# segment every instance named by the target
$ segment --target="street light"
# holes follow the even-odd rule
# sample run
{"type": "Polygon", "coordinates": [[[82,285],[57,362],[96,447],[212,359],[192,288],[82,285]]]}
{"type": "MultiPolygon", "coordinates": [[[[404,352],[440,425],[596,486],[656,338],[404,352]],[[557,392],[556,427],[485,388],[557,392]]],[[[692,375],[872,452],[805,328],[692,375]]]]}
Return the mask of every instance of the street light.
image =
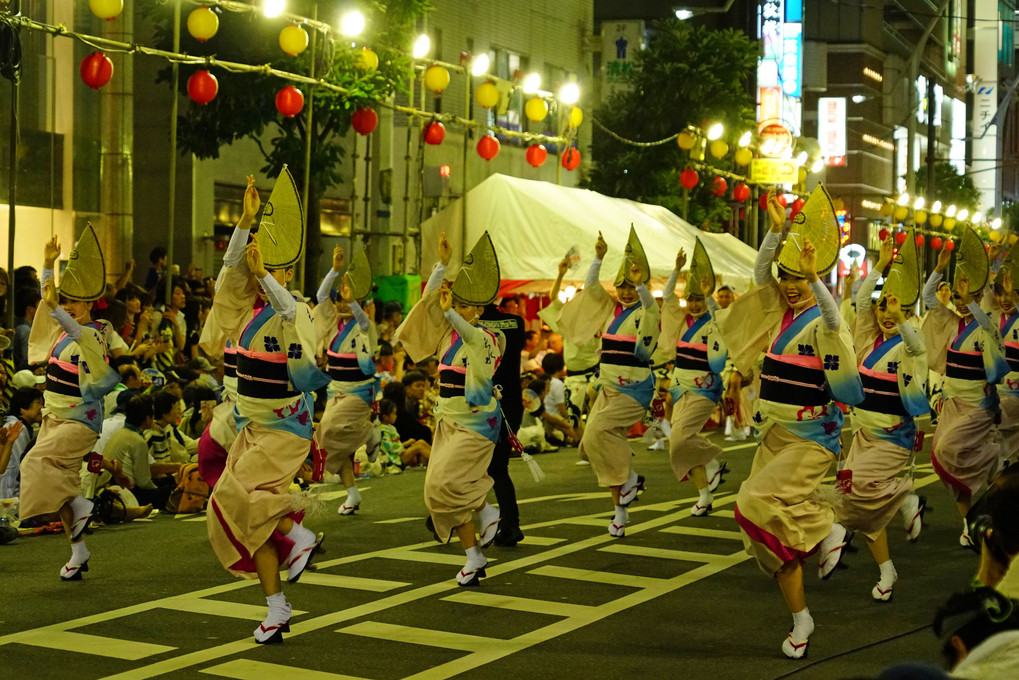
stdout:
{"type": "Polygon", "coordinates": [[[898,203],[899,206],[906,206],[909,201],[909,194],[905,192],[899,196],[898,203]]]}
{"type": "Polygon", "coordinates": [[[722,136],[724,132],[724,128],[722,123],[714,123],[709,129],[707,133],[707,139],[710,141],[714,141],[718,139],[722,136]]]}
{"type": "Polygon", "coordinates": [[[969,210],[964,208],[958,211],[957,216],[958,221],[965,221],[969,214],[969,210]]]}
{"type": "Polygon", "coordinates": [[[286,0],[265,0],[263,4],[263,13],[266,18],[274,18],[282,14],[286,7],[286,0]]]}
{"type": "Polygon", "coordinates": [[[429,53],[431,45],[429,36],[426,34],[421,34],[415,41],[413,48],[413,57],[417,59],[423,58],[429,53]]]}
{"type": "Polygon", "coordinates": [[[983,219],[983,215],[980,211],[976,211],[972,217],[972,223],[977,224],[982,223],[983,219]]]}
{"type": "Polygon", "coordinates": [[[824,158],[818,158],[811,167],[811,173],[819,173],[824,167],[824,158]]]}
{"type": "Polygon", "coordinates": [[[921,196],[916,198],[913,207],[914,210],[922,210],[925,204],[925,199],[921,196]]]}
{"type": "Polygon", "coordinates": [[[940,211],[942,207],[942,203],[938,200],[937,200],[932,204],[931,208],[931,212],[936,213],[940,212],[940,211]]]}
{"type": "Polygon", "coordinates": [[[481,76],[488,72],[490,64],[490,60],[487,53],[482,53],[473,58],[471,65],[471,73],[475,76],[481,76]]]}
{"type": "Polygon", "coordinates": [[[522,84],[523,93],[532,94],[537,92],[541,83],[541,78],[540,74],[536,72],[532,72],[525,77],[522,84]]]}
{"type": "Polygon", "coordinates": [[[1002,220],[1000,217],[996,217],[990,224],[991,228],[995,230],[999,230],[1002,225],[1002,220]]]}
{"type": "Polygon", "coordinates": [[[751,131],[747,130],[749,131],[744,132],[738,141],[738,146],[742,148],[749,146],[752,141],[753,136],[751,131]]]}
{"type": "Polygon", "coordinates": [[[794,164],[798,166],[803,166],[808,159],[808,155],[806,151],[801,151],[794,160],[794,164]]]}
{"type": "Polygon", "coordinates": [[[953,203],[952,205],[950,205],[946,211],[945,215],[950,218],[956,215],[957,209],[956,207],[953,203]]]}
{"type": "Polygon", "coordinates": [[[571,105],[575,104],[579,99],[580,92],[578,85],[574,82],[569,82],[562,86],[559,92],[559,98],[564,104],[571,105]]]}
{"type": "Polygon", "coordinates": [[[676,18],[680,20],[686,20],[692,18],[694,14],[691,10],[685,9],[677,9],[675,13],[676,18]]]}
{"type": "Polygon", "coordinates": [[[354,37],[358,35],[363,31],[365,24],[365,17],[358,11],[354,10],[343,15],[341,19],[341,33],[345,36],[350,37],[354,37]]]}

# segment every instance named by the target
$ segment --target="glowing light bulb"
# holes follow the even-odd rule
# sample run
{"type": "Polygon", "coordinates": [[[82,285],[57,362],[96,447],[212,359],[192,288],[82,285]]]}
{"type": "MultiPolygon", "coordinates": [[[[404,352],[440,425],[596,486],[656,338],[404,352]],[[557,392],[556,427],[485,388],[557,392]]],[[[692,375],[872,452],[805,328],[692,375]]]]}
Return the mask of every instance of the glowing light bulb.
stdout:
{"type": "Polygon", "coordinates": [[[490,64],[490,60],[487,53],[482,53],[474,58],[472,61],[471,70],[472,75],[477,76],[484,75],[488,71],[490,64]]]}
{"type": "Polygon", "coordinates": [[[359,35],[363,30],[365,26],[365,18],[360,12],[355,10],[344,14],[341,20],[341,25],[340,29],[342,34],[348,37],[353,37],[359,35]]]}
{"type": "Polygon", "coordinates": [[[723,135],[724,131],[724,126],[720,123],[714,123],[709,129],[707,133],[707,139],[711,141],[717,140],[723,135]]]}
{"type": "Polygon", "coordinates": [[[562,86],[559,92],[559,100],[566,104],[573,105],[579,100],[580,93],[579,86],[574,82],[569,82],[562,86]]]}
{"type": "Polygon", "coordinates": [[[263,13],[266,18],[274,18],[282,14],[286,7],[286,0],[266,0],[263,4],[263,13]]]}
{"type": "Polygon", "coordinates": [[[745,147],[749,146],[752,140],[752,132],[748,130],[741,136],[738,142],[738,147],[745,147]]]}
{"type": "Polygon", "coordinates": [[[937,200],[932,204],[931,209],[931,211],[935,213],[940,212],[940,211],[942,207],[942,203],[938,200],[937,200]]]}
{"type": "Polygon", "coordinates": [[[913,207],[914,210],[922,210],[925,204],[925,199],[921,196],[916,198],[913,207]]]}
{"type": "Polygon", "coordinates": [[[425,57],[429,52],[431,47],[429,35],[425,34],[421,34],[415,41],[413,47],[413,57],[419,59],[425,57]]]}
{"type": "Polygon", "coordinates": [[[541,78],[540,74],[536,72],[532,72],[525,77],[522,84],[523,93],[532,94],[537,92],[541,84],[541,78]]]}
{"type": "Polygon", "coordinates": [[[898,201],[898,205],[902,206],[906,206],[908,203],[910,198],[908,193],[904,192],[904,193],[900,195],[898,201]]]}

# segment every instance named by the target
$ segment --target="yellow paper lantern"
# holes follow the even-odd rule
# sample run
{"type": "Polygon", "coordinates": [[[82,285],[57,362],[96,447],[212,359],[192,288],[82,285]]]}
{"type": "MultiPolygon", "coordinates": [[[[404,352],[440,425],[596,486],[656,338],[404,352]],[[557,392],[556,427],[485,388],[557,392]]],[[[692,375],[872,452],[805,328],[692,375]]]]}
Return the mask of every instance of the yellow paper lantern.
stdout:
{"type": "Polygon", "coordinates": [[[296,24],[291,24],[281,30],[278,41],[281,49],[287,54],[291,56],[296,56],[303,52],[309,45],[309,37],[304,28],[296,24]]]}
{"type": "Polygon", "coordinates": [[[569,116],[569,125],[573,128],[578,128],[582,124],[583,118],[583,110],[579,107],[575,106],[571,108],[569,116]]]}
{"type": "Polygon", "coordinates": [[[355,61],[356,66],[361,69],[367,71],[374,71],[378,68],[379,62],[379,57],[374,51],[367,47],[364,47],[358,55],[355,61]]]}
{"type": "Polygon", "coordinates": [[[539,122],[545,119],[548,113],[549,108],[547,102],[543,99],[539,97],[533,97],[525,103],[525,113],[528,119],[534,122],[539,122]]]}
{"type": "Polygon", "coordinates": [[[989,234],[990,240],[996,244],[1002,242],[1003,236],[1000,231],[995,230],[991,230],[989,234]]]}
{"type": "Polygon", "coordinates": [[[712,142],[709,148],[709,150],[712,156],[717,159],[722,159],[728,152],[728,144],[724,141],[719,139],[712,142]]]}
{"type": "Polygon", "coordinates": [[[737,165],[741,166],[745,166],[749,165],[753,158],[753,154],[751,150],[747,148],[739,148],[734,155],[734,159],[737,165]]]}
{"type": "Polygon", "coordinates": [[[198,40],[203,42],[214,37],[218,30],[219,26],[219,19],[217,14],[209,7],[199,7],[190,12],[187,19],[187,28],[191,36],[198,40]]]}
{"type": "Polygon", "coordinates": [[[882,216],[889,217],[893,214],[895,205],[890,201],[885,200],[880,209],[880,213],[882,216]]]}
{"type": "Polygon", "coordinates": [[[101,19],[110,20],[120,15],[124,8],[124,4],[123,0],[89,0],[89,6],[94,15],[101,19]]]}
{"type": "Polygon", "coordinates": [[[932,228],[939,228],[943,223],[944,218],[939,214],[935,213],[935,214],[930,215],[929,222],[932,228]]]}
{"type": "Polygon", "coordinates": [[[448,87],[450,80],[450,75],[447,69],[438,65],[433,65],[426,70],[424,77],[424,82],[427,88],[433,92],[440,93],[448,87]]]}
{"type": "Polygon", "coordinates": [[[499,101],[499,94],[498,87],[490,81],[487,81],[478,86],[475,92],[475,99],[478,104],[484,108],[488,109],[497,105],[499,101]]]}
{"type": "Polygon", "coordinates": [[[807,177],[807,170],[801,167],[798,171],[798,183],[803,185],[806,181],[807,177]]]}
{"type": "Polygon", "coordinates": [[[946,218],[944,222],[944,228],[946,231],[950,231],[954,230],[955,226],[956,226],[957,222],[955,218],[946,218]]]}
{"type": "Polygon", "coordinates": [[[926,223],[928,219],[928,213],[922,210],[917,210],[914,215],[914,220],[915,224],[922,225],[926,223]]]}
{"type": "Polygon", "coordinates": [[[1018,241],[1019,243],[1019,235],[1014,234],[1010,234],[1008,238],[1008,241],[1010,246],[1014,246],[1018,241]]]}
{"type": "Polygon", "coordinates": [[[677,135],[677,145],[682,149],[688,151],[696,144],[696,136],[690,130],[684,130],[677,135]]]}
{"type": "Polygon", "coordinates": [[[897,206],[894,210],[893,215],[893,219],[900,222],[904,220],[908,214],[908,208],[904,206],[897,206]]]}

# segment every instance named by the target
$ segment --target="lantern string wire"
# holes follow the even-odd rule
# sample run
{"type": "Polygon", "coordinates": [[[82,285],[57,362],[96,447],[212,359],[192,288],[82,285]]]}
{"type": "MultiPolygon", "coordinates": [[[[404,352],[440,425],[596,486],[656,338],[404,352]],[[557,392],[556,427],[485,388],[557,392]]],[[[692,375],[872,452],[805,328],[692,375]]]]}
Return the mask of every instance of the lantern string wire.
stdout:
{"type": "Polygon", "coordinates": [[[628,139],[623,137],[607,127],[599,120],[596,117],[592,116],[593,123],[602,130],[620,142],[637,147],[649,147],[658,146],[674,140],[678,137],[680,133],[676,133],[664,139],[652,142],[640,142],[628,139]]]}
{"type": "MultiPolygon", "coordinates": [[[[126,43],[81,33],[67,29],[65,25],[52,25],[21,16],[11,16],[6,19],[14,25],[51,34],[55,36],[70,37],[98,50],[131,54],[141,54],[184,65],[200,65],[219,68],[232,73],[250,73],[273,77],[335,92],[347,96],[351,95],[348,89],[325,80],[274,68],[270,64],[254,65],[219,59],[214,56],[197,56],[163,50],[135,43],[126,43]]],[[[415,117],[457,126],[467,130],[476,129],[489,130],[505,137],[522,139],[530,143],[547,143],[569,147],[576,136],[576,131],[567,128],[563,135],[539,134],[508,129],[502,126],[465,118],[448,113],[431,112],[386,101],[377,101],[373,104],[415,117]]]]}

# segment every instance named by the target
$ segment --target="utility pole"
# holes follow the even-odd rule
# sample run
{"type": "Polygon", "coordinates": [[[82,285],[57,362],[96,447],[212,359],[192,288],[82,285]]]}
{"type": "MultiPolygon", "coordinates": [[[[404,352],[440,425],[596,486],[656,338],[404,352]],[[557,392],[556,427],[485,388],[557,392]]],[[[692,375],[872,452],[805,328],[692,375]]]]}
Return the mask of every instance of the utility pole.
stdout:
{"type": "MultiPolygon", "coordinates": [[[[908,64],[907,72],[909,80],[907,87],[907,107],[908,111],[907,144],[907,162],[906,191],[912,194],[916,191],[915,180],[915,169],[913,163],[913,153],[918,123],[916,115],[917,104],[915,100],[916,84],[919,74],[919,64],[926,45],[933,31],[946,12],[951,0],[942,0],[936,13],[930,20],[923,34],[915,47],[908,64]]],[[[933,111],[932,83],[928,82],[928,106],[933,111]]],[[[930,149],[931,130],[928,129],[928,148],[930,149]]],[[[930,183],[930,172],[928,181],[930,183]]]]}

